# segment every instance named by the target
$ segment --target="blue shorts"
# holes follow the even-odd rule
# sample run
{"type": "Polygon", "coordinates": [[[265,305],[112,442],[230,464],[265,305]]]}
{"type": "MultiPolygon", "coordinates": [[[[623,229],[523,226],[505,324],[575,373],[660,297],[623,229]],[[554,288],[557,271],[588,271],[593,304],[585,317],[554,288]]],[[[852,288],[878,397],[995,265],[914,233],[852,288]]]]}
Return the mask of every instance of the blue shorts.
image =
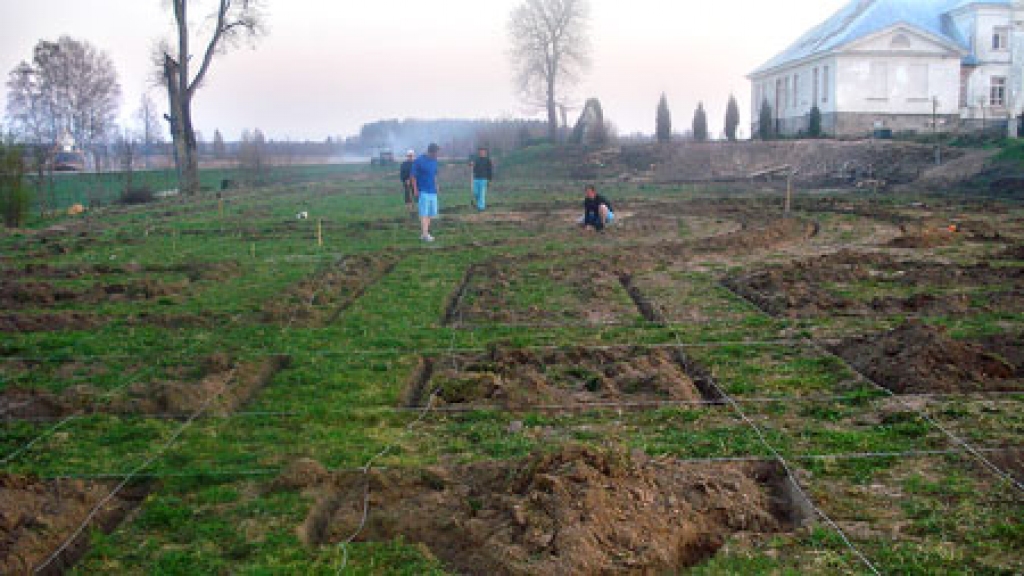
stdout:
{"type": "Polygon", "coordinates": [[[438,198],[436,193],[420,193],[418,204],[420,217],[438,217],[438,198]]]}

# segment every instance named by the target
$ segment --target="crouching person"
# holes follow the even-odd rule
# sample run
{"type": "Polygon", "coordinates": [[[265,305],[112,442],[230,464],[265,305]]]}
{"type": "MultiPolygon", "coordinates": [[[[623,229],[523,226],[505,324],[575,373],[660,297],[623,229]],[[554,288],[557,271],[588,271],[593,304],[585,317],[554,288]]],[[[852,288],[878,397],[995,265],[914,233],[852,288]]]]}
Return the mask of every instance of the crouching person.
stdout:
{"type": "Polygon", "coordinates": [[[588,185],[585,192],[584,207],[584,215],[580,223],[583,228],[601,231],[609,224],[613,223],[615,219],[615,215],[611,204],[603,195],[598,194],[594,185],[588,185]]]}

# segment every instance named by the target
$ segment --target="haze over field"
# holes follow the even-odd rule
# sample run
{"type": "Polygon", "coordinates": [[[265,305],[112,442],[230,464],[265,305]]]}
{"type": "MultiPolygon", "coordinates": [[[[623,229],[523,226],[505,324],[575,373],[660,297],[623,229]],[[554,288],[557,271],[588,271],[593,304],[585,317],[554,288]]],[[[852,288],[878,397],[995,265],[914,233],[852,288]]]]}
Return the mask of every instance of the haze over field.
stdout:
{"type": "MultiPolygon", "coordinates": [[[[544,117],[541,111],[526,108],[517,98],[511,82],[506,28],[510,12],[521,0],[465,0],[361,2],[271,0],[268,5],[268,34],[251,49],[235,51],[217,61],[195,105],[196,127],[208,137],[217,129],[233,140],[246,128],[260,127],[272,138],[315,139],[357,133],[361,124],[384,118],[492,118],[506,116],[544,117]]],[[[601,99],[606,114],[622,134],[654,131],[654,110],[661,92],[667,92],[676,130],[688,128],[698,100],[705,101],[712,135],[720,135],[728,94],[735,93],[742,111],[741,136],[749,135],[749,85],[744,75],[795,40],[799,35],[837,10],[844,0],[739,0],[732,2],[682,2],[671,0],[593,0],[591,35],[593,43],[593,70],[575,93],[578,103],[593,95],[601,99]]],[[[29,60],[36,42],[65,34],[94,44],[113,58],[123,88],[122,117],[129,124],[143,90],[152,86],[151,54],[159,38],[170,38],[172,15],[161,0],[37,0],[33,2],[2,1],[0,9],[0,70],[5,78],[21,60],[29,60]]],[[[159,87],[150,88],[159,107],[166,108],[166,97],[159,87]]],[[[208,14],[206,6],[197,4],[195,14],[208,14]]],[[[6,85],[0,97],[6,111],[6,85]]]]}

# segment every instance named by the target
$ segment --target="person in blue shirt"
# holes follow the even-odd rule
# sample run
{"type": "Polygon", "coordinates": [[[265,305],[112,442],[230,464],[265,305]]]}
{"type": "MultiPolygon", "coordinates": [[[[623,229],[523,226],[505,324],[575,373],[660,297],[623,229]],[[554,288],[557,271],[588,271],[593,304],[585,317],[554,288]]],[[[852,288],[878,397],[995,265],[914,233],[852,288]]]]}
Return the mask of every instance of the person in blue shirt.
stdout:
{"type": "Polygon", "coordinates": [[[418,199],[419,214],[421,222],[421,240],[425,242],[432,242],[436,239],[430,235],[431,219],[438,217],[438,197],[439,189],[437,178],[439,173],[438,156],[440,148],[437,144],[431,143],[427,149],[427,153],[420,156],[413,164],[411,172],[411,180],[414,192],[418,199]]]}

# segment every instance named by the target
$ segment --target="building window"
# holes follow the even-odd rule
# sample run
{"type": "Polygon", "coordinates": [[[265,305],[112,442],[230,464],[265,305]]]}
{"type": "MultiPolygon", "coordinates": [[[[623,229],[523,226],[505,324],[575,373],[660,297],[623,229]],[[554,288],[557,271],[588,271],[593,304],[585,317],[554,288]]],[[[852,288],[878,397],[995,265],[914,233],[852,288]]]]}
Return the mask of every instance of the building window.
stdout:
{"type": "Polygon", "coordinates": [[[875,99],[884,99],[888,98],[888,65],[884,62],[870,62],[869,80],[870,98],[875,99]]]}
{"type": "Polygon", "coordinates": [[[829,66],[823,66],[822,83],[822,102],[826,104],[829,100],[830,87],[829,66]]]}
{"type": "Polygon", "coordinates": [[[989,105],[997,107],[1001,107],[1005,106],[1006,98],[1006,77],[991,77],[990,94],[990,100],[989,105]]]}
{"type": "Polygon", "coordinates": [[[890,46],[894,49],[908,49],[912,47],[910,39],[904,34],[897,34],[893,39],[890,46]]]}
{"type": "Polygon", "coordinates": [[[795,74],[793,77],[793,83],[792,104],[795,109],[799,106],[799,75],[795,74]]]}
{"type": "Polygon", "coordinates": [[[1007,51],[1009,48],[1009,27],[995,27],[993,33],[992,47],[993,51],[1007,51]]]}
{"type": "Polygon", "coordinates": [[[814,67],[812,76],[813,78],[813,84],[812,101],[813,105],[817,105],[819,97],[819,69],[814,67]]]}

